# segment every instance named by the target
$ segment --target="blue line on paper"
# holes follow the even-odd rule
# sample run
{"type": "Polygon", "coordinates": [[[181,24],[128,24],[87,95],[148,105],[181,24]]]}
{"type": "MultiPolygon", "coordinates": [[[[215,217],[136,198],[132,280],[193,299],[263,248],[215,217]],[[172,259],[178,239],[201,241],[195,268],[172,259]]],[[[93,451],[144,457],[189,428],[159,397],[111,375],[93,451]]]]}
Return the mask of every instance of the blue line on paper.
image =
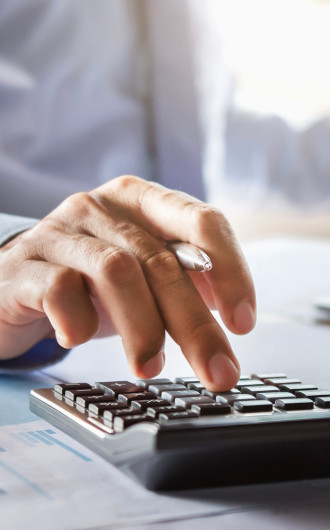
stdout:
{"type": "Polygon", "coordinates": [[[7,492],[4,490],[0,488],[0,495],[5,495],[7,492]]]}
{"type": "Polygon", "coordinates": [[[50,436],[50,435],[43,431],[37,431],[38,434],[56,444],[82,459],[87,462],[93,461],[92,460],[81,453],[77,451],[71,447],[65,444],[50,436]]]}
{"type": "Polygon", "coordinates": [[[25,445],[29,447],[33,447],[33,444],[20,436],[18,434],[12,433],[11,432],[10,436],[19,441],[25,445]]]}
{"type": "Polygon", "coordinates": [[[6,452],[6,450],[0,447],[0,452],[6,452]]]}
{"type": "Polygon", "coordinates": [[[36,433],[32,431],[28,431],[28,434],[47,445],[52,445],[54,444],[50,441],[44,439],[43,437],[36,433]]]}
{"type": "Polygon", "coordinates": [[[31,487],[34,491],[38,493],[42,496],[52,501],[52,497],[46,492],[36,484],[31,481],[27,478],[11,467],[6,464],[0,460],[0,467],[1,467],[23,482],[27,485],[31,487]]]}
{"type": "Polygon", "coordinates": [[[50,434],[51,435],[56,434],[53,430],[49,429],[48,429],[43,432],[50,434]]]}
{"type": "Polygon", "coordinates": [[[19,435],[24,438],[30,442],[34,444],[39,443],[39,441],[27,433],[23,432],[20,432],[19,435]]]}

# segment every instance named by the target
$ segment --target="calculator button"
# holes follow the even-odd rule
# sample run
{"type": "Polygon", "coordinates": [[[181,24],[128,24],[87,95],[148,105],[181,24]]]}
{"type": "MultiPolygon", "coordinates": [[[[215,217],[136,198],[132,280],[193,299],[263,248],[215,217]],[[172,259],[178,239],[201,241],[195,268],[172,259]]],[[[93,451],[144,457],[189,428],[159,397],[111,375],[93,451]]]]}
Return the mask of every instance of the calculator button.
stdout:
{"type": "Polygon", "coordinates": [[[200,396],[186,397],[176,398],[175,401],[175,405],[177,406],[181,406],[187,409],[190,409],[192,404],[209,403],[214,403],[213,399],[206,396],[202,396],[198,395],[200,396]]]}
{"type": "Polygon", "coordinates": [[[163,391],[161,395],[162,399],[166,399],[172,403],[174,402],[176,398],[183,397],[189,397],[200,396],[199,392],[191,390],[179,390],[177,391],[163,391]]]}
{"type": "Polygon", "coordinates": [[[298,391],[295,393],[297,398],[306,398],[314,400],[318,397],[325,397],[329,396],[330,398],[330,391],[324,390],[307,390],[303,391],[298,391]]]}
{"type": "Polygon", "coordinates": [[[202,395],[203,395],[216,399],[217,395],[218,396],[238,395],[242,393],[241,392],[235,388],[231,390],[226,392],[213,392],[206,389],[202,391],[202,395]]]}
{"type": "Polygon", "coordinates": [[[163,420],[167,421],[170,420],[185,419],[194,418],[194,419],[198,418],[198,414],[194,412],[189,411],[186,411],[182,412],[162,413],[159,416],[159,420],[163,420]]]}
{"type": "Polygon", "coordinates": [[[130,405],[132,401],[136,401],[151,400],[155,399],[155,394],[151,392],[134,392],[136,393],[132,393],[122,394],[118,395],[118,401],[130,405]]]}
{"type": "Polygon", "coordinates": [[[71,390],[86,389],[90,389],[93,387],[92,386],[86,383],[68,383],[64,384],[59,384],[55,385],[54,390],[56,392],[59,394],[64,395],[66,390],[71,390]]]}
{"type": "Polygon", "coordinates": [[[154,393],[155,395],[160,396],[161,396],[162,392],[172,390],[186,390],[185,386],[181,384],[176,384],[170,383],[172,384],[160,385],[152,385],[149,387],[149,391],[154,393]]]}
{"type": "Polygon", "coordinates": [[[145,414],[133,414],[135,415],[130,415],[122,417],[115,417],[114,420],[113,424],[115,432],[121,432],[127,428],[135,424],[143,422],[152,422],[156,421],[149,415],[145,414]]]}
{"type": "Polygon", "coordinates": [[[199,382],[198,378],[194,377],[177,377],[174,382],[177,384],[181,384],[185,386],[189,383],[199,383],[199,382]]]}
{"type": "Polygon", "coordinates": [[[75,401],[78,396],[92,396],[103,395],[103,394],[102,390],[93,388],[89,389],[86,389],[68,390],[65,391],[65,397],[70,400],[75,401]]]}
{"type": "Polygon", "coordinates": [[[185,412],[185,409],[182,407],[177,407],[173,406],[169,405],[171,406],[157,407],[151,407],[147,409],[147,414],[151,416],[156,419],[158,418],[161,413],[165,413],[165,414],[173,412],[185,412]]]}
{"type": "Polygon", "coordinates": [[[317,388],[315,385],[307,384],[282,384],[284,385],[280,385],[280,390],[283,391],[291,392],[296,393],[297,391],[312,390],[317,390],[317,388]]]}
{"type": "Polygon", "coordinates": [[[235,384],[236,389],[240,390],[245,386],[261,386],[262,384],[260,380],[247,380],[249,381],[243,380],[239,380],[236,385],[235,384]]]}
{"type": "Polygon", "coordinates": [[[148,390],[150,385],[163,385],[172,384],[172,382],[170,379],[164,378],[160,378],[156,379],[137,379],[136,384],[137,385],[141,388],[148,390]]]}
{"type": "Polygon", "coordinates": [[[241,394],[235,395],[226,394],[228,395],[218,396],[216,398],[216,402],[221,403],[229,403],[231,406],[234,402],[239,401],[254,401],[255,397],[250,394],[241,394]]]}
{"type": "Polygon", "coordinates": [[[299,379],[279,378],[270,378],[263,381],[268,385],[272,385],[276,386],[292,384],[301,384],[301,382],[299,379]]]}
{"type": "Polygon", "coordinates": [[[231,412],[231,408],[229,404],[223,403],[216,403],[212,402],[214,403],[204,403],[194,404],[190,407],[192,412],[196,412],[199,416],[208,416],[219,415],[230,414],[231,412]]]}
{"type": "Polygon", "coordinates": [[[95,403],[114,402],[114,398],[111,396],[107,396],[103,394],[102,395],[80,396],[79,395],[76,399],[76,404],[82,407],[87,407],[91,403],[95,403]]]}
{"type": "Polygon", "coordinates": [[[251,378],[254,379],[259,379],[262,381],[264,381],[268,379],[276,379],[280,378],[281,379],[286,378],[286,375],[282,373],[261,373],[257,374],[251,374],[251,378]]]}
{"type": "Polygon", "coordinates": [[[245,381],[243,380],[248,381],[252,379],[253,379],[246,375],[240,375],[239,381],[245,381]]]}
{"type": "Polygon", "coordinates": [[[133,410],[142,411],[146,411],[148,407],[153,407],[170,406],[170,402],[166,400],[162,399],[150,399],[152,400],[137,401],[133,401],[131,402],[131,406],[133,410]]]}
{"type": "Polygon", "coordinates": [[[322,408],[329,409],[330,407],[330,396],[326,396],[322,397],[317,397],[315,400],[315,405],[322,408]]]}
{"type": "Polygon", "coordinates": [[[88,409],[91,412],[97,415],[103,415],[106,410],[124,409],[128,407],[124,403],[114,402],[103,402],[101,403],[93,403],[89,404],[88,409]]]}
{"type": "Polygon", "coordinates": [[[287,392],[282,392],[278,391],[276,392],[262,393],[262,392],[257,394],[256,397],[257,400],[267,400],[272,402],[273,404],[278,399],[286,399],[295,398],[295,395],[291,393],[287,392]]]}
{"type": "Polygon", "coordinates": [[[111,395],[115,397],[120,394],[137,392],[141,392],[141,387],[127,381],[115,381],[113,382],[99,382],[95,383],[96,387],[101,389],[107,394],[111,395]]]}
{"type": "Polygon", "coordinates": [[[275,401],[275,406],[280,409],[283,410],[287,411],[302,410],[308,410],[313,409],[314,404],[312,400],[305,398],[295,398],[293,399],[280,399],[275,401]]]}
{"type": "Polygon", "coordinates": [[[250,394],[255,396],[259,393],[261,392],[265,393],[270,392],[274,392],[279,391],[278,388],[272,385],[263,385],[261,386],[255,386],[249,387],[251,386],[242,387],[241,391],[245,394],[250,394]]]}
{"type": "Polygon", "coordinates": [[[253,413],[266,412],[270,412],[273,410],[273,406],[271,402],[267,400],[262,401],[256,400],[252,402],[248,401],[238,401],[234,403],[234,408],[237,412],[244,413],[253,413]]]}
{"type": "Polygon", "coordinates": [[[129,408],[125,408],[127,409],[119,409],[107,411],[104,413],[103,418],[105,422],[113,423],[115,417],[122,417],[135,415],[135,416],[139,415],[143,415],[145,413],[138,411],[133,411],[129,408]]]}
{"type": "Polygon", "coordinates": [[[203,383],[188,383],[187,385],[187,389],[189,390],[193,390],[197,391],[201,393],[205,388],[202,384],[203,383]]]}

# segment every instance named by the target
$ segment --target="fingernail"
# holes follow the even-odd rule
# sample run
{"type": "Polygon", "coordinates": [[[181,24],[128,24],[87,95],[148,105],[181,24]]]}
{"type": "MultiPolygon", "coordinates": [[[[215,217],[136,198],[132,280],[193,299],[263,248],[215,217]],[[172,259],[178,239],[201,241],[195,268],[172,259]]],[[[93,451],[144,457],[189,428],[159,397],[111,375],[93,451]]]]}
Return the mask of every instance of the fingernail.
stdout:
{"type": "Polygon", "coordinates": [[[244,334],[250,332],[254,328],[256,321],[255,314],[250,303],[246,302],[243,302],[238,305],[234,311],[233,316],[233,323],[236,329],[240,333],[244,334]]]}
{"type": "Polygon", "coordinates": [[[56,339],[59,345],[66,349],[71,349],[77,346],[76,344],[71,344],[69,343],[67,338],[56,331],[55,336],[56,334],[56,339]]]}
{"type": "Polygon", "coordinates": [[[220,391],[224,391],[232,389],[238,381],[240,373],[240,370],[226,354],[220,353],[213,356],[210,360],[208,365],[211,378],[213,383],[220,391]]]}
{"type": "Polygon", "coordinates": [[[165,355],[163,351],[161,351],[156,355],[150,359],[141,367],[141,371],[144,375],[145,378],[151,378],[159,374],[162,370],[165,364],[165,355]]]}

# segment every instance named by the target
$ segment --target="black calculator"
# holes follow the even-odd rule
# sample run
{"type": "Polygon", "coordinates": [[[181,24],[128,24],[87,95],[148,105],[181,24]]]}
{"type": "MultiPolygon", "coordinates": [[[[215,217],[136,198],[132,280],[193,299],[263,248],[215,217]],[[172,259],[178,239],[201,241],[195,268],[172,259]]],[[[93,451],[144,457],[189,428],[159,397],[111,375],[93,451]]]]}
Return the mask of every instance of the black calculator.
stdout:
{"type": "Polygon", "coordinates": [[[150,490],[172,490],[294,480],[330,476],[330,390],[323,390],[282,373],[256,374],[241,377],[235,388],[227,392],[210,392],[194,377],[178,377],[173,381],[163,378],[146,380],[98,382],[93,386],[86,383],[57,384],[54,388],[31,390],[30,410],[103,457],[150,490]]]}

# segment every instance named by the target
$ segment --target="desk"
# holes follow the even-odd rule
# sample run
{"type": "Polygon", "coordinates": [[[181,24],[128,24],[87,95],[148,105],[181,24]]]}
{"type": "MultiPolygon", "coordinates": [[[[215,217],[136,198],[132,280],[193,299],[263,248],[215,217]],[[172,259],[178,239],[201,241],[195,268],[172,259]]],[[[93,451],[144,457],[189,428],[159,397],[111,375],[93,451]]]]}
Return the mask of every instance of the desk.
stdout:
{"type": "MultiPolygon", "coordinates": [[[[93,381],[104,378],[105,373],[112,379],[130,378],[120,339],[115,337],[91,342],[78,348],[63,362],[40,373],[16,380],[16,389],[22,389],[20,414],[26,409],[26,416],[20,418],[24,423],[0,428],[0,447],[7,451],[0,453],[0,461],[6,464],[7,468],[0,465],[1,530],[19,530],[24,519],[24,530],[76,530],[83,528],[93,530],[121,528],[147,529],[181,530],[198,528],[231,530],[235,528],[271,530],[275,529],[318,530],[330,528],[330,479],[307,481],[287,484],[263,485],[184,492],[168,495],[159,495],[145,490],[88,450],[44,422],[27,415],[28,387],[52,386],[56,379],[93,381]],[[40,433],[50,444],[40,441],[22,440],[22,433],[40,433]],[[13,471],[22,474],[14,476],[13,471]]],[[[263,371],[281,371],[326,388],[330,383],[330,364],[329,359],[330,327],[316,325],[310,315],[303,317],[299,312],[283,314],[278,307],[273,312],[265,309],[263,300],[268,299],[267,293],[260,292],[261,306],[257,328],[247,337],[228,335],[242,366],[242,372],[263,371]]],[[[162,376],[190,375],[192,371],[174,343],[168,338],[166,347],[167,361],[162,376]]],[[[252,263],[256,250],[251,247],[245,250],[252,263]]],[[[0,397],[5,388],[8,378],[0,380],[0,397]]],[[[268,284],[257,279],[257,289],[268,284]]],[[[264,248],[269,247],[260,245],[260,258],[264,248]]]]}

